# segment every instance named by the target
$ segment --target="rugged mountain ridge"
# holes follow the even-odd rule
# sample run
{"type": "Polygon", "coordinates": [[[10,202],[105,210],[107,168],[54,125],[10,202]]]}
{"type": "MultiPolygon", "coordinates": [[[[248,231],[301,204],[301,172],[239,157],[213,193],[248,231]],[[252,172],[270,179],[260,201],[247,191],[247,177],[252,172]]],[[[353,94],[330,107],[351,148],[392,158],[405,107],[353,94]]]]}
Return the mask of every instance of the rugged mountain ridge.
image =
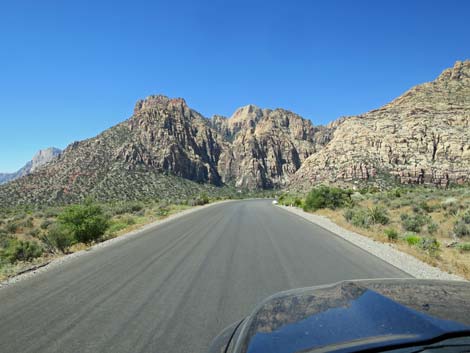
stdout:
{"type": "Polygon", "coordinates": [[[337,124],[333,137],[325,148],[310,156],[292,178],[291,187],[297,189],[304,189],[320,182],[348,182],[362,180],[375,181],[387,175],[392,176],[394,180],[403,183],[422,183],[446,186],[451,182],[461,183],[468,182],[470,177],[470,61],[457,61],[453,68],[447,69],[434,81],[416,86],[385,106],[362,115],[344,119],[337,124]]]}
{"type": "Polygon", "coordinates": [[[89,195],[105,200],[114,199],[129,199],[151,197],[168,197],[172,194],[183,198],[190,194],[201,192],[205,183],[216,186],[227,184],[249,189],[280,187],[286,183],[291,175],[300,167],[302,161],[315,151],[317,141],[325,141],[324,128],[315,128],[310,122],[293,113],[281,109],[265,110],[250,106],[239,109],[230,120],[221,116],[208,119],[189,107],[182,98],[172,99],[158,94],[138,101],[130,118],[93,138],[73,143],[66,148],[56,160],[26,176],[0,188],[0,200],[2,204],[21,203],[34,203],[75,202],[89,195]]]}
{"type": "Polygon", "coordinates": [[[309,121],[285,109],[262,109],[250,104],[239,109],[230,117],[214,116],[209,119],[190,108],[182,98],[169,98],[161,95],[151,96],[137,102],[131,117],[93,138],[73,143],[51,162],[36,168],[28,175],[0,187],[0,205],[39,203],[76,202],[89,195],[103,200],[176,197],[183,198],[224,185],[230,185],[240,189],[264,189],[289,187],[303,191],[318,183],[347,183],[363,181],[380,182],[385,179],[405,183],[427,183],[446,186],[451,182],[463,183],[469,181],[470,165],[470,61],[456,63],[453,68],[446,70],[434,81],[417,86],[383,107],[359,116],[344,117],[324,126],[315,126],[309,121]]]}
{"type": "Polygon", "coordinates": [[[13,173],[0,173],[0,185],[8,182],[19,178],[32,172],[39,167],[48,163],[58,156],[61,152],[61,150],[54,147],[50,147],[45,149],[40,150],[33,156],[32,160],[28,161],[24,166],[17,171],[13,173]]]}

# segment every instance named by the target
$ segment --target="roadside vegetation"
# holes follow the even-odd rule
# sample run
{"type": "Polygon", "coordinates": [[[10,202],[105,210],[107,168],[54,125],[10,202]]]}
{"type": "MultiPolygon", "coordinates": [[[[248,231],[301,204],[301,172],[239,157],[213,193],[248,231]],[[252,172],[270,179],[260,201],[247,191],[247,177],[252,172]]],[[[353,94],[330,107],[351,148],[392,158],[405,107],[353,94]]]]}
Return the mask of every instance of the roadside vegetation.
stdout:
{"type": "Polygon", "coordinates": [[[326,216],[339,225],[343,227],[382,242],[388,242],[397,248],[446,271],[458,274],[470,280],[470,187],[456,187],[445,190],[441,189],[418,187],[399,187],[384,191],[373,188],[357,190],[348,190],[325,186],[318,186],[305,195],[285,193],[279,197],[280,204],[303,208],[306,211],[326,216]]]}
{"type": "Polygon", "coordinates": [[[0,280],[46,263],[54,258],[78,251],[86,249],[98,243],[124,234],[137,229],[148,223],[163,219],[173,214],[192,207],[198,206],[225,199],[235,199],[274,196],[268,193],[232,192],[222,196],[214,196],[203,193],[196,197],[184,200],[149,200],[135,201],[97,202],[89,199],[79,204],[56,206],[47,206],[4,208],[0,208],[0,280]]]}

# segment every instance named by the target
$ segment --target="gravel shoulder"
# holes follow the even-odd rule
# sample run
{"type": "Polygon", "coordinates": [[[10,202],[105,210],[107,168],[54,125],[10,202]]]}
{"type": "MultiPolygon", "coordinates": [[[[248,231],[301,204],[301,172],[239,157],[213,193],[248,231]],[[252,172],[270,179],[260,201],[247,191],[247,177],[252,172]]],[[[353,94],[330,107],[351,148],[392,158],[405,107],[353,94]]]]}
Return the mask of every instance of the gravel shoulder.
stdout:
{"type": "Polygon", "coordinates": [[[379,242],[354,232],[350,231],[339,226],[326,217],[309,213],[295,207],[278,205],[281,209],[294,214],[318,225],[357,246],[378,257],[384,261],[394,266],[416,278],[424,279],[458,280],[465,281],[465,279],[457,275],[448,273],[429,265],[410,255],[402,252],[395,248],[392,244],[379,242]]]}
{"type": "Polygon", "coordinates": [[[0,282],[0,290],[3,288],[27,279],[54,268],[79,257],[96,253],[105,248],[116,245],[130,238],[145,234],[167,223],[175,220],[191,213],[195,212],[224,203],[231,202],[234,200],[224,200],[222,201],[216,202],[201,206],[196,206],[171,215],[163,219],[144,225],[138,229],[111,239],[96,244],[87,249],[75,252],[74,253],[58,257],[46,263],[36,266],[31,269],[0,282]]]}

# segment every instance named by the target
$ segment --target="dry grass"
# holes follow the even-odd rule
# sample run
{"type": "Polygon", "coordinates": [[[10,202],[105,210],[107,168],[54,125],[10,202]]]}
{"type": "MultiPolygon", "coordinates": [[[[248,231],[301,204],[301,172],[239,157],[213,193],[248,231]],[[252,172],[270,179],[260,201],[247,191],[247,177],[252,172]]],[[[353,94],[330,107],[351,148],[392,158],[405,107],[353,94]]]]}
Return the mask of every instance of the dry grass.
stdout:
{"type": "Polygon", "coordinates": [[[463,213],[470,209],[470,191],[467,187],[450,191],[422,189],[409,190],[400,197],[389,197],[389,193],[369,194],[364,195],[363,200],[356,201],[354,208],[370,208],[374,206],[384,207],[387,211],[390,221],[387,225],[380,225],[372,224],[367,228],[356,227],[344,218],[344,209],[331,210],[327,209],[320,210],[314,213],[327,217],[334,222],[344,228],[374,239],[381,242],[391,242],[384,234],[385,228],[394,228],[400,236],[398,240],[393,242],[396,248],[442,270],[459,275],[470,280],[470,252],[463,252],[455,247],[455,242],[470,242],[470,237],[457,238],[454,234],[454,225],[459,220],[463,213]],[[423,226],[418,235],[422,237],[433,237],[440,243],[439,252],[431,253],[416,246],[409,246],[402,236],[406,233],[400,214],[416,215],[420,212],[431,219],[430,223],[436,223],[438,228],[434,233],[427,230],[427,226],[423,226]],[[432,209],[425,212],[418,207],[424,202],[432,209]]]}

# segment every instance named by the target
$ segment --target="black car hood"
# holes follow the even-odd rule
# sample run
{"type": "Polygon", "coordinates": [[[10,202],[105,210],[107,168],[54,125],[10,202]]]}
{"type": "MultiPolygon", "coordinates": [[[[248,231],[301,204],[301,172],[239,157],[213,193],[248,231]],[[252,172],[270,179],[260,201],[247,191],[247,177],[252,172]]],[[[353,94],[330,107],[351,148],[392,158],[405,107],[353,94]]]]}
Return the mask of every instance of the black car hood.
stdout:
{"type": "Polygon", "coordinates": [[[426,341],[452,333],[470,334],[470,283],[449,281],[403,280],[367,280],[341,282],[333,285],[301,289],[280,293],[265,300],[244,322],[239,328],[232,342],[233,352],[246,353],[273,352],[271,353],[331,351],[349,352],[386,346],[403,345],[411,342],[426,341]]]}

